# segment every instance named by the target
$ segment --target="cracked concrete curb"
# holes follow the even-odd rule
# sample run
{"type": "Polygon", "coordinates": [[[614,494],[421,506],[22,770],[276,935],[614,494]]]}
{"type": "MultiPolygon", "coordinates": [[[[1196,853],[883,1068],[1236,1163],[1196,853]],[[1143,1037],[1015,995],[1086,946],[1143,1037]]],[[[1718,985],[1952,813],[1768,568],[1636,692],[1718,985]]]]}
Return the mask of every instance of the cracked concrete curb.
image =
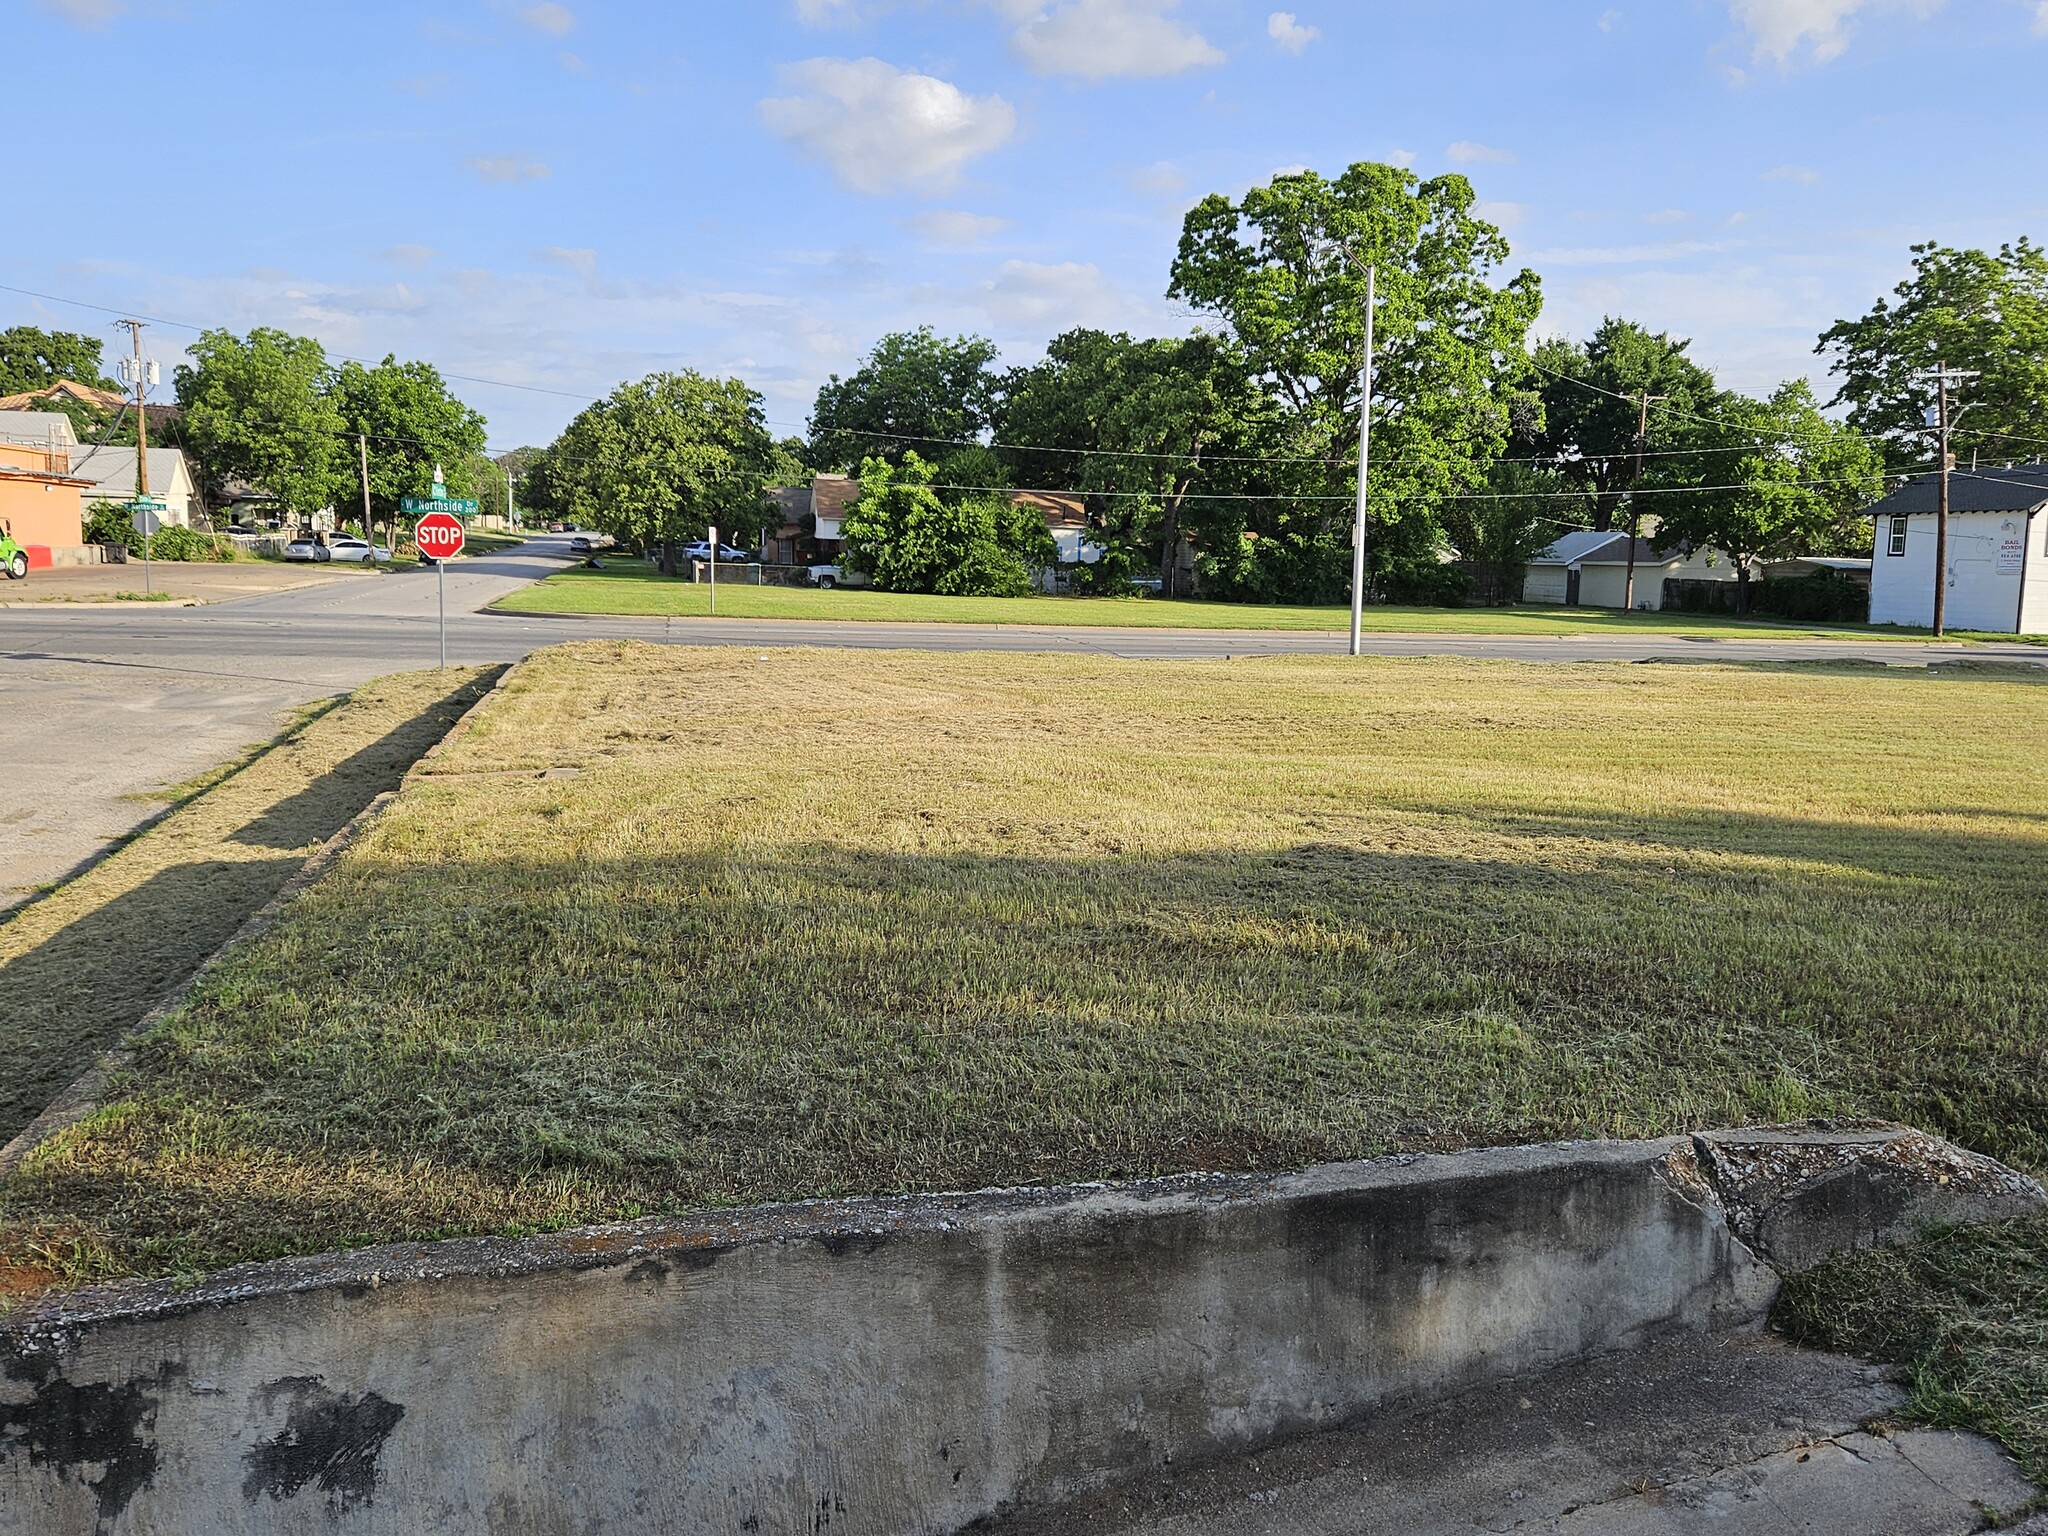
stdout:
{"type": "Polygon", "coordinates": [[[935,1534],[1160,1470],[1240,1454],[1402,1403],[1425,1402],[1670,1336],[1756,1327],[1778,1287],[1730,1212],[1795,1259],[1830,1241],[1886,1241],[1926,1210],[1944,1221],[2048,1205],[2032,1182],[1898,1127],[1823,1127],[1388,1158],[1272,1176],[1192,1176],[1127,1184],[818,1202],[658,1219],[532,1237],[413,1244],[238,1267],[199,1281],[116,1284],[41,1300],[0,1323],[0,1511],[21,1510],[28,1530],[109,1527],[138,1532],[327,1530],[331,1500],[308,1482],[274,1486],[250,1470],[282,1444],[348,1461],[353,1530],[806,1529],[823,1509],[835,1530],[935,1534]]]}

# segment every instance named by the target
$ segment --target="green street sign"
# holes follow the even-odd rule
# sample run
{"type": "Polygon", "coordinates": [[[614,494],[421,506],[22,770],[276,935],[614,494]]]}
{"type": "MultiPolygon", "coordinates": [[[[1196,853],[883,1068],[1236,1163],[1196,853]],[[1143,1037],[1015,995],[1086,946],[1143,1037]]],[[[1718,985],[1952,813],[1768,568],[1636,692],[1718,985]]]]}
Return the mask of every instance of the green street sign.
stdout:
{"type": "Polygon", "coordinates": [[[401,509],[407,515],[414,516],[437,512],[447,513],[464,518],[477,516],[480,504],[474,499],[439,497],[406,497],[401,498],[401,509]]]}
{"type": "Polygon", "coordinates": [[[141,511],[162,512],[167,510],[167,503],[163,498],[150,496],[134,498],[124,505],[131,511],[141,511]]]}

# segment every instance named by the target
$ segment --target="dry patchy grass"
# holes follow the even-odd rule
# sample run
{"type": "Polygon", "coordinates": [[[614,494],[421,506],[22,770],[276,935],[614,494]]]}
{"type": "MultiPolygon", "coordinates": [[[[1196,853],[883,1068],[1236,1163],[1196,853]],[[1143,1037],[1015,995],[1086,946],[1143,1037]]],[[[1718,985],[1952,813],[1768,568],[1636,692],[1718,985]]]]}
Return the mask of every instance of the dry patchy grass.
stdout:
{"type": "Polygon", "coordinates": [[[1283,1166],[1411,1148],[1618,1134],[1818,1115],[1899,1117],[2035,1168],[2048,1162],[2048,816],[2039,803],[2048,686],[2009,678],[1863,670],[1306,659],[1167,664],[1082,657],[789,652],[727,654],[602,643],[540,653],[323,882],[150,1040],[106,1111],[47,1147],[0,1191],[0,1253],[72,1277],[202,1270],[234,1259],[819,1194],[1283,1166]]]}

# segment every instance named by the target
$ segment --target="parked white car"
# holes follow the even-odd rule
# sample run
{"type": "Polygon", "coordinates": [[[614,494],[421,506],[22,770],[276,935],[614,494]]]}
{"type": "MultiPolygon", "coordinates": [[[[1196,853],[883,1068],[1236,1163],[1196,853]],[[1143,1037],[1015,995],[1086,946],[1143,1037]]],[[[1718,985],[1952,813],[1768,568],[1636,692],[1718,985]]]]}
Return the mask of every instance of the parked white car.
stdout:
{"type": "Polygon", "coordinates": [[[295,535],[285,546],[284,558],[288,560],[313,562],[328,558],[327,551],[312,534],[295,535]]]}
{"type": "Polygon", "coordinates": [[[808,567],[808,574],[812,585],[828,590],[841,586],[852,588],[864,587],[869,583],[865,573],[845,568],[837,564],[822,564],[808,567]]]}
{"type": "Polygon", "coordinates": [[[321,557],[332,561],[379,562],[389,560],[389,551],[359,538],[344,536],[332,540],[326,547],[321,557]]]}

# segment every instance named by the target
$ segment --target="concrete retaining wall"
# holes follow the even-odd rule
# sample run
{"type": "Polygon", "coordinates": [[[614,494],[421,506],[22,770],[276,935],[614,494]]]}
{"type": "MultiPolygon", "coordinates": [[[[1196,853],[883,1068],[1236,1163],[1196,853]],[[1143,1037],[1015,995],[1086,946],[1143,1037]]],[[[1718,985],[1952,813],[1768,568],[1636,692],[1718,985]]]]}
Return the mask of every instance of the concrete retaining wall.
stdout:
{"type": "Polygon", "coordinates": [[[125,1284],[52,1300],[0,1323],[0,1530],[12,1532],[841,1532],[877,1536],[954,1531],[987,1513],[1348,1420],[1390,1401],[1434,1396],[1677,1331],[1737,1327],[1762,1316],[1777,1276],[1740,1234],[1808,1258],[1831,1242],[1873,1242],[1925,1219],[2004,1215],[2040,1207],[2041,1190],[2009,1170],[1908,1132],[1580,1144],[1374,1161],[1269,1178],[1193,1177],[1125,1186],[809,1204],[510,1240],[405,1246],[225,1271],[194,1287],[125,1284]]]}

